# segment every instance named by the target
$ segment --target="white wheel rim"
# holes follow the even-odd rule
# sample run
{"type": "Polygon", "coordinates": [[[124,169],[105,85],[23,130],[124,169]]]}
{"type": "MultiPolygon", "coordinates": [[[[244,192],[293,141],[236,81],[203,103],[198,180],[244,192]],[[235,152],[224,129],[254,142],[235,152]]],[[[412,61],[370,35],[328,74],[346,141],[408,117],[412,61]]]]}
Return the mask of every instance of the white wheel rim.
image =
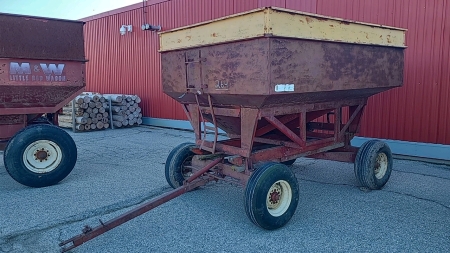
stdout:
{"type": "Polygon", "coordinates": [[[269,190],[267,194],[266,203],[268,212],[274,217],[278,217],[282,215],[286,212],[290,205],[292,198],[292,190],[288,182],[283,180],[279,180],[272,185],[269,190]]]}
{"type": "Polygon", "coordinates": [[[384,153],[379,153],[376,160],[375,175],[375,176],[377,179],[381,179],[385,176],[388,166],[388,158],[386,154],[384,153]]]}
{"type": "Polygon", "coordinates": [[[31,171],[35,173],[47,173],[52,171],[57,168],[60,163],[62,159],[62,152],[59,146],[55,143],[51,141],[45,140],[38,140],[28,145],[23,154],[23,161],[25,166],[31,171]]]}

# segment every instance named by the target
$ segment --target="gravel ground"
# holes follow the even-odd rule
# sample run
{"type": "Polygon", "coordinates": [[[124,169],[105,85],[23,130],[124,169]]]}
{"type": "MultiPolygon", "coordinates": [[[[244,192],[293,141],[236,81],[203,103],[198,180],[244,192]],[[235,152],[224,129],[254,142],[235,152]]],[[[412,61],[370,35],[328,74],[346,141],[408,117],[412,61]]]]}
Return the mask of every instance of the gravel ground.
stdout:
{"type": "MultiPolygon", "coordinates": [[[[353,164],[309,159],[299,159],[292,167],[300,184],[300,201],[295,215],[285,227],[275,231],[265,231],[252,224],[245,214],[243,204],[243,189],[225,182],[213,183],[177,198],[77,248],[71,252],[264,252],[274,251],[281,252],[450,252],[450,167],[404,160],[395,160],[391,178],[383,190],[366,192],[360,188],[353,174],[353,164]]],[[[195,140],[192,132],[150,127],[131,128],[74,134],[70,132],[78,147],[78,162],[72,173],[58,185],[44,188],[31,188],[20,185],[10,178],[3,165],[3,156],[0,151],[0,252],[59,252],[58,243],[79,233],[84,225],[99,226],[99,219],[104,221],[122,214],[136,205],[170,190],[164,178],[164,163],[170,150],[180,143],[195,140]]]]}

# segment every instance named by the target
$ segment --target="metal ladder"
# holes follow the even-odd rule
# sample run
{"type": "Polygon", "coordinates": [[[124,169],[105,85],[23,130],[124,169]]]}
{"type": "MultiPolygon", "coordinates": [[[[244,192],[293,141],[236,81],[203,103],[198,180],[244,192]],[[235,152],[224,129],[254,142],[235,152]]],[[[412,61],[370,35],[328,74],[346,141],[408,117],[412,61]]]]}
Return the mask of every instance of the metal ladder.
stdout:
{"type": "Polygon", "coordinates": [[[202,122],[203,132],[203,136],[200,137],[202,141],[200,146],[200,150],[201,149],[211,152],[213,154],[214,154],[216,150],[216,146],[218,137],[218,130],[215,117],[214,110],[212,104],[211,97],[208,93],[208,101],[209,107],[206,107],[200,106],[198,96],[196,93],[196,101],[199,109],[200,117],[200,121],[202,122]],[[214,139],[212,148],[208,147],[204,145],[209,132],[214,134],[214,139]],[[210,114],[212,118],[212,122],[213,126],[211,126],[205,125],[209,122],[205,119],[204,115],[207,115],[205,114],[210,114]]]}

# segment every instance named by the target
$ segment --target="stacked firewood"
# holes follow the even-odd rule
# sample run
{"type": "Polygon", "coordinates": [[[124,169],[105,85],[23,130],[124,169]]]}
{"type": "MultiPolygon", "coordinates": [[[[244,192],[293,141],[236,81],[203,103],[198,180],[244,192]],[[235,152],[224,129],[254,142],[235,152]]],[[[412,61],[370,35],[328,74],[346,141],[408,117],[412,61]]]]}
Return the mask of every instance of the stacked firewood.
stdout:
{"type": "Polygon", "coordinates": [[[85,93],[75,98],[72,102],[67,105],[63,107],[63,113],[58,116],[59,124],[62,127],[74,128],[75,130],[80,131],[102,130],[110,127],[110,116],[108,110],[108,104],[106,99],[103,95],[99,94],[89,93],[85,93]],[[73,127],[73,123],[75,123],[75,127],[73,127]]]}
{"type": "Polygon", "coordinates": [[[67,105],[63,107],[62,112],[58,115],[59,126],[73,129],[76,131],[85,131],[100,130],[108,128],[112,126],[112,128],[119,128],[142,124],[142,116],[141,109],[139,106],[141,99],[135,95],[111,94],[102,94],[88,92],[80,95],[67,105]]]}
{"type": "Polygon", "coordinates": [[[141,108],[138,106],[141,100],[138,96],[134,95],[110,94],[103,95],[110,101],[111,106],[110,110],[112,115],[112,124],[114,128],[118,128],[142,124],[142,117],[141,108]]]}

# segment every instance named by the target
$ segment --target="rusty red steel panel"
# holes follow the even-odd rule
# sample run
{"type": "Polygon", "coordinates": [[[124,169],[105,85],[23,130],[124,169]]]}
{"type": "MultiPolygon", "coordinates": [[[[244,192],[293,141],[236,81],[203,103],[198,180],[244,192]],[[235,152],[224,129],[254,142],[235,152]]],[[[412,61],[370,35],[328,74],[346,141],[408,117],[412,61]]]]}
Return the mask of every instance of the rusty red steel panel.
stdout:
{"type": "Polygon", "coordinates": [[[214,105],[223,106],[238,106],[257,108],[261,108],[285,105],[309,104],[331,101],[342,101],[348,99],[365,98],[380,92],[403,85],[403,48],[386,47],[319,41],[268,37],[228,43],[217,45],[211,45],[190,49],[162,52],[162,71],[163,91],[170,96],[181,103],[197,103],[196,94],[200,93],[198,99],[200,104],[208,104],[207,94],[210,94],[214,105]],[[277,92],[277,84],[288,84],[295,83],[295,90],[288,93],[277,92]]]}
{"type": "Polygon", "coordinates": [[[0,14],[0,23],[2,27],[0,30],[0,58],[17,58],[36,59],[59,60],[85,61],[83,43],[83,23],[79,21],[73,21],[27,16],[7,14],[0,14]]]}
{"type": "Polygon", "coordinates": [[[59,105],[63,102],[67,103],[67,99],[84,88],[84,63],[79,62],[67,61],[38,60],[16,59],[0,59],[0,90],[2,91],[0,95],[0,115],[15,114],[27,114],[40,112],[42,107],[49,108],[54,107],[54,111],[51,110],[46,112],[53,112],[65,105],[59,105]]]}

